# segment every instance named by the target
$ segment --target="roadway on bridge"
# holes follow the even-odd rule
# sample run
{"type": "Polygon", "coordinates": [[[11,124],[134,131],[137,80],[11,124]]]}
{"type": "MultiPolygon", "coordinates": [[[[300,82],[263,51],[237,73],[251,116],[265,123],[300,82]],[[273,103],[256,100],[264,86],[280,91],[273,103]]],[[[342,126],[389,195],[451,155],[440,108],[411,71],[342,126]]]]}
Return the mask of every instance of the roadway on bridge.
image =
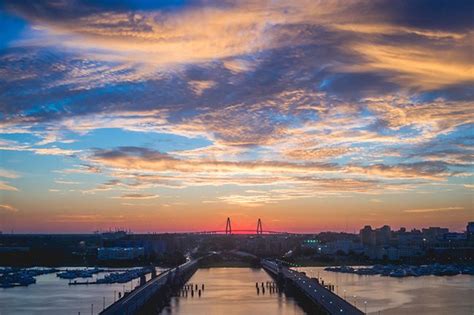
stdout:
{"type": "MultiPolygon", "coordinates": [[[[348,302],[324,287],[315,280],[308,277],[302,273],[290,269],[285,267],[280,267],[283,277],[291,281],[307,296],[312,300],[323,307],[327,311],[331,314],[340,314],[363,315],[364,313],[348,302]]],[[[277,263],[273,261],[265,260],[261,263],[269,270],[277,276],[279,267],[277,263]]]]}
{"type": "Polygon", "coordinates": [[[169,269],[163,272],[155,278],[151,279],[142,286],[136,288],[127,295],[120,299],[100,313],[101,315],[130,314],[135,314],[144,304],[148,302],[149,298],[154,295],[156,291],[167,283],[168,277],[179,269],[182,272],[192,267],[197,264],[197,260],[191,260],[181,265],[177,268],[169,269]]]}

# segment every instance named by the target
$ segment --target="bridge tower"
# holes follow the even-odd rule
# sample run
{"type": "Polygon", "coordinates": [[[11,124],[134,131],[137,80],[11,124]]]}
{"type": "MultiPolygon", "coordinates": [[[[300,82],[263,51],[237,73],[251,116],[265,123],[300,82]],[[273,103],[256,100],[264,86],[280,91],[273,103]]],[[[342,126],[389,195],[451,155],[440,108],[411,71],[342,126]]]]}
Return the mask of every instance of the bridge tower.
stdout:
{"type": "Polygon", "coordinates": [[[263,234],[263,230],[262,223],[261,219],[259,217],[257,224],[257,228],[256,232],[258,236],[259,235],[263,234]]]}
{"type": "Polygon", "coordinates": [[[230,234],[228,235],[232,234],[231,221],[229,216],[227,219],[225,233],[226,235],[230,234]]]}

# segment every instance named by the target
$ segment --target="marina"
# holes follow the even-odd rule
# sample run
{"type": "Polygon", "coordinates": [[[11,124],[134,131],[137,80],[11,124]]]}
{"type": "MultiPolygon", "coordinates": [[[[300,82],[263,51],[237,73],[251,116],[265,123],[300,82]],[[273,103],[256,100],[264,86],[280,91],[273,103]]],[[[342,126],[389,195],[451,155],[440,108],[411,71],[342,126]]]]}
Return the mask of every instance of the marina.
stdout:
{"type": "Polygon", "coordinates": [[[30,268],[26,269],[16,268],[2,268],[0,271],[0,288],[12,288],[18,286],[27,286],[36,283],[36,277],[42,275],[56,272],[59,270],[52,268],[30,268]]]}
{"type": "MultiPolygon", "coordinates": [[[[46,315],[80,314],[97,314],[118,299],[134,289],[139,285],[139,279],[134,279],[124,283],[95,284],[85,285],[69,285],[69,280],[57,277],[55,273],[46,273],[35,277],[36,282],[28,286],[19,286],[7,288],[0,288],[0,302],[2,315],[18,314],[25,315],[35,314],[46,315]]],[[[113,272],[123,272],[126,268],[107,268],[107,271],[95,274],[88,281],[93,282],[113,272]]],[[[67,269],[76,269],[69,267],[60,267],[58,271],[63,271],[67,269]]],[[[151,278],[151,273],[145,275],[147,280],[151,278]]],[[[156,272],[159,273],[164,269],[156,268],[156,272]]]]}
{"type": "MultiPolygon", "coordinates": [[[[309,277],[322,279],[327,283],[334,285],[334,291],[351,303],[355,304],[364,311],[366,306],[368,314],[380,315],[411,314],[425,315],[438,314],[449,314],[472,315],[474,310],[474,304],[471,298],[474,294],[474,277],[462,274],[451,276],[430,276],[397,278],[325,271],[323,267],[303,267],[296,269],[306,273],[309,277]]],[[[186,292],[171,298],[170,304],[161,311],[161,315],[176,314],[219,314],[236,315],[263,312],[269,314],[300,315],[305,313],[294,299],[281,292],[270,290],[266,283],[273,280],[263,269],[239,268],[210,268],[198,270],[187,284],[198,284],[198,290],[205,286],[200,298],[196,292],[191,296],[190,286],[186,297],[186,292]],[[257,294],[256,283],[259,282],[259,294],[257,294]],[[264,282],[265,294],[261,287],[261,282],[264,282]]],[[[19,314],[23,315],[36,314],[44,315],[83,314],[97,314],[118,299],[119,293],[129,292],[139,284],[138,280],[123,283],[80,285],[69,285],[67,280],[58,278],[53,272],[36,276],[36,283],[26,287],[0,288],[0,305],[2,305],[2,315],[19,314]]],[[[90,280],[94,281],[98,278],[102,278],[110,272],[102,272],[93,276],[90,280]]],[[[152,276],[147,273],[147,280],[152,276]]],[[[121,267],[117,272],[123,272],[121,267]]],[[[157,269],[158,274],[163,270],[157,269]]]]}
{"type": "Polygon", "coordinates": [[[294,269],[305,272],[308,276],[321,279],[334,285],[337,294],[370,315],[388,315],[411,314],[424,315],[441,314],[472,315],[474,311],[474,303],[471,298],[474,294],[474,276],[460,274],[453,276],[438,276],[432,275],[417,277],[392,277],[377,275],[361,275],[353,273],[345,273],[326,271],[324,267],[299,267],[294,269]]]}
{"type": "Polygon", "coordinates": [[[109,284],[116,283],[126,283],[146,275],[152,273],[153,269],[152,267],[121,269],[112,269],[93,267],[95,268],[77,268],[73,269],[69,268],[63,269],[33,267],[35,268],[4,268],[0,269],[0,288],[11,288],[19,286],[27,286],[36,283],[36,277],[47,274],[55,274],[58,279],[69,280],[69,285],[109,284]],[[93,277],[99,274],[103,274],[103,277],[93,277]],[[89,279],[85,281],[75,280],[76,279],[84,279],[89,279]]]}
{"type": "Polygon", "coordinates": [[[467,275],[474,275],[474,267],[472,266],[449,264],[450,265],[438,264],[433,264],[431,265],[423,265],[419,266],[407,265],[376,265],[368,267],[356,267],[346,266],[328,267],[324,269],[327,271],[345,273],[351,273],[359,275],[377,275],[401,278],[404,277],[414,277],[434,275],[437,276],[452,276],[460,274],[467,275]]]}
{"type": "Polygon", "coordinates": [[[94,281],[73,281],[69,282],[69,285],[80,285],[101,284],[124,283],[126,283],[134,279],[139,278],[148,274],[152,272],[152,269],[148,267],[142,268],[136,268],[128,270],[121,272],[113,272],[106,274],[101,278],[98,278],[94,281]]]}
{"type": "Polygon", "coordinates": [[[79,269],[67,270],[57,273],[57,277],[64,279],[86,278],[89,278],[93,276],[93,275],[103,271],[105,270],[101,269],[97,268],[88,269],[90,268],[83,269],[79,269]]]}

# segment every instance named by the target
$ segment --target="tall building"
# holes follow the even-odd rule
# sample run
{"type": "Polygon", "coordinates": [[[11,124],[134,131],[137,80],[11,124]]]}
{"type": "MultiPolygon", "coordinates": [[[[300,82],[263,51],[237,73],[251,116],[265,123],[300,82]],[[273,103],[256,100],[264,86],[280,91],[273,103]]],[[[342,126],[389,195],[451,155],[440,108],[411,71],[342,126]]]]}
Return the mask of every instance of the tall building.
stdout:
{"type": "Polygon", "coordinates": [[[365,246],[375,246],[376,244],[376,231],[372,229],[373,228],[369,225],[367,225],[362,229],[361,229],[359,234],[361,241],[361,243],[365,246]]]}
{"type": "Polygon", "coordinates": [[[383,226],[383,227],[376,229],[376,244],[379,245],[385,245],[389,244],[391,237],[391,230],[390,226],[386,225],[383,226]]]}

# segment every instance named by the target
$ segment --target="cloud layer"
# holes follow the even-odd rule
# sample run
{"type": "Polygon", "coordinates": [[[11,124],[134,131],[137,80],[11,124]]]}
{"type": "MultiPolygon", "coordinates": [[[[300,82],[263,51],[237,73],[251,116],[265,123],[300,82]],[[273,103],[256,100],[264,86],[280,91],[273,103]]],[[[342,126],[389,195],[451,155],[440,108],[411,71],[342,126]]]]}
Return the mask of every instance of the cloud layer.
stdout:
{"type": "MultiPolygon", "coordinates": [[[[0,151],[9,159],[0,171],[0,191],[9,196],[23,190],[14,161],[22,160],[61,166],[50,172],[51,193],[60,193],[66,184],[72,193],[100,196],[108,200],[160,202],[169,190],[190,191],[201,188],[203,202],[247,206],[262,206],[306,198],[345,197],[356,194],[387,195],[394,193],[421,194],[431,193],[436,186],[449,196],[466,193],[472,185],[474,104],[472,43],[474,39],[471,1],[420,0],[402,1],[377,0],[373,1],[190,1],[183,4],[143,3],[139,1],[17,1],[6,1],[0,9],[3,14],[16,18],[23,27],[21,33],[9,28],[0,51],[0,151]],[[214,193],[214,187],[233,187],[234,191],[214,193]]],[[[436,209],[457,209],[458,205],[444,207],[428,204],[404,212],[444,212],[436,209]]],[[[28,170],[22,173],[22,180],[29,181],[28,170]]]]}

